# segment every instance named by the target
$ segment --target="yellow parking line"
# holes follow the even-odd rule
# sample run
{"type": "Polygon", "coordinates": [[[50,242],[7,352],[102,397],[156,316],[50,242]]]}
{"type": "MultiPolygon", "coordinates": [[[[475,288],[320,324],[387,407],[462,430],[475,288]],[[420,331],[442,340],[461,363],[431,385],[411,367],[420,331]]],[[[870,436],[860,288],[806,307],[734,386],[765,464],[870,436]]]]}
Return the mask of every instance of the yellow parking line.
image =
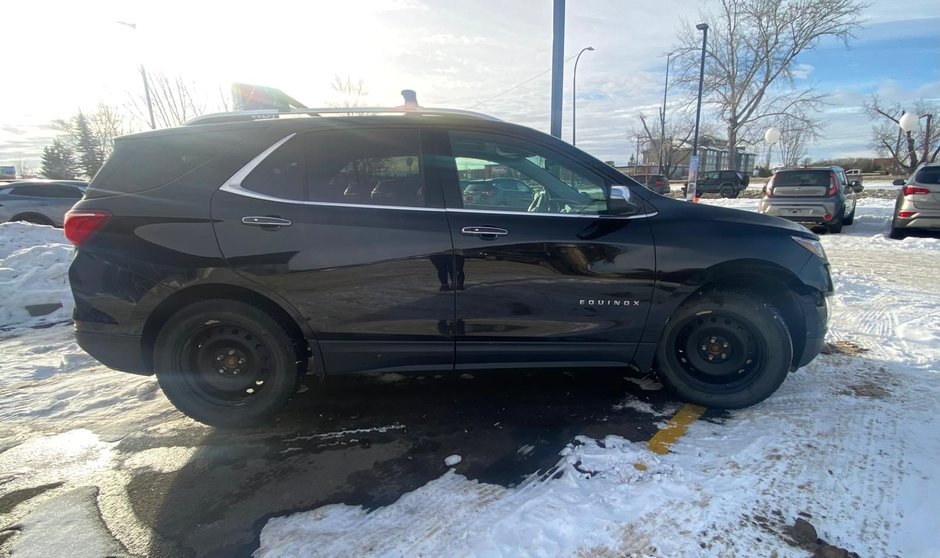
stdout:
{"type": "Polygon", "coordinates": [[[686,431],[689,425],[696,421],[703,414],[706,409],[700,406],[690,404],[686,404],[669,420],[665,427],[661,429],[649,440],[648,445],[649,449],[655,453],[660,455],[664,455],[668,453],[670,448],[686,431]]]}

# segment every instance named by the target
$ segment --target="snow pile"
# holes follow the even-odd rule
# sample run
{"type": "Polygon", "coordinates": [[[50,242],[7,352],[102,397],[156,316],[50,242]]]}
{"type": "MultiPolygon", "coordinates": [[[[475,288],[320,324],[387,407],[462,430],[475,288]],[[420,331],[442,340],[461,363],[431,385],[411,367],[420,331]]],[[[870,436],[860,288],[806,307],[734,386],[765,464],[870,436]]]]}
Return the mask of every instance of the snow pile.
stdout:
{"type": "Polygon", "coordinates": [[[70,319],[74,305],[68,283],[68,270],[72,255],[72,248],[67,242],[62,231],[53,227],[18,222],[0,224],[0,327],[12,325],[32,325],[38,323],[70,319]],[[42,316],[32,316],[28,307],[35,313],[42,316]]]}

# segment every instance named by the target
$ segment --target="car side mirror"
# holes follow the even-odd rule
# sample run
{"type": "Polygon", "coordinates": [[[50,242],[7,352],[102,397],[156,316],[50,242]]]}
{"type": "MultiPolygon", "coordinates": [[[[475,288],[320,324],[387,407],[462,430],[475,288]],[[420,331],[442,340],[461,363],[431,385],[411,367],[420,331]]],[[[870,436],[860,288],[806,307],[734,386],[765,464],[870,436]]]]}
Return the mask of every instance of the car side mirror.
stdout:
{"type": "Polygon", "coordinates": [[[850,186],[855,193],[859,193],[863,191],[863,186],[861,182],[856,180],[857,181],[854,181],[850,182],[850,186]]]}
{"type": "Polygon", "coordinates": [[[638,212],[639,208],[638,204],[632,200],[632,193],[628,187],[620,185],[613,185],[610,189],[610,194],[608,204],[608,210],[610,214],[617,215],[629,215],[638,212]]]}
{"type": "Polygon", "coordinates": [[[896,186],[902,186],[905,184],[905,180],[903,179],[897,179],[893,181],[892,184],[896,186]]]}

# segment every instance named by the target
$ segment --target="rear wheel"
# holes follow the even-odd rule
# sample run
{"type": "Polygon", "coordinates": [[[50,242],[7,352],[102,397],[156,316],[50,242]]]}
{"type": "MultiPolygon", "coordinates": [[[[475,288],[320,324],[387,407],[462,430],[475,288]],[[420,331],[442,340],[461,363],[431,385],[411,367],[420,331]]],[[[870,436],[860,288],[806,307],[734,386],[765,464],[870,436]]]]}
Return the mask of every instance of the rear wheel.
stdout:
{"type": "Polygon", "coordinates": [[[733,186],[729,185],[722,185],[719,190],[719,193],[722,198],[731,198],[735,197],[735,190],[733,186]]]}
{"type": "MultiPolygon", "coordinates": [[[[844,214],[840,213],[839,217],[834,221],[830,224],[827,227],[828,232],[834,234],[841,233],[843,228],[844,220],[844,214]]],[[[844,207],[842,211],[844,212],[844,207]]]]}
{"type": "Polygon", "coordinates": [[[894,222],[892,221],[889,233],[889,237],[893,239],[901,240],[907,237],[908,233],[905,229],[896,227],[894,222]]]}
{"type": "Polygon", "coordinates": [[[261,310],[244,302],[225,299],[210,299],[190,305],[170,318],[157,337],[154,349],[154,364],[159,383],[167,397],[180,411],[199,422],[218,427],[244,427],[260,424],[270,419],[285,406],[295,390],[299,374],[297,354],[293,340],[273,318],[261,310]]]}
{"type": "Polygon", "coordinates": [[[13,222],[23,222],[35,224],[40,225],[50,226],[54,226],[53,222],[44,216],[39,214],[34,214],[24,214],[13,217],[10,221],[13,222]]]}
{"type": "Polygon", "coordinates": [[[853,210],[851,214],[845,217],[843,223],[846,225],[851,225],[855,222],[854,221],[856,210],[856,208],[853,208],[853,210]]]}
{"type": "Polygon", "coordinates": [[[660,378],[685,401],[708,407],[725,408],[739,408],[756,404],[771,395],[787,376],[793,355],[792,342],[786,325],[778,310],[771,304],[752,294],[733,291],[712,291],[698,296],[682,305],[669,321],[657,350],[660,378]]]}

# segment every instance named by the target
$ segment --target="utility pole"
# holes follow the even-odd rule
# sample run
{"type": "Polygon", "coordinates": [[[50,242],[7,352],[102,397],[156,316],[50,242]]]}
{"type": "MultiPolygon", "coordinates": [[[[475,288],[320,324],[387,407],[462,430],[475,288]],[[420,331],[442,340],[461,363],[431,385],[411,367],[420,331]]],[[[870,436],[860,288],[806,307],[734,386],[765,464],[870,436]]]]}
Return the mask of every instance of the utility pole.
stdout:
{"type": "Polygon", "coordinates": [[[561,139],[562,116],[564,57],[565,11],[565,0],[554,0],[553,27],[553,51],[551,97],[551,135],[561,139]]]}

